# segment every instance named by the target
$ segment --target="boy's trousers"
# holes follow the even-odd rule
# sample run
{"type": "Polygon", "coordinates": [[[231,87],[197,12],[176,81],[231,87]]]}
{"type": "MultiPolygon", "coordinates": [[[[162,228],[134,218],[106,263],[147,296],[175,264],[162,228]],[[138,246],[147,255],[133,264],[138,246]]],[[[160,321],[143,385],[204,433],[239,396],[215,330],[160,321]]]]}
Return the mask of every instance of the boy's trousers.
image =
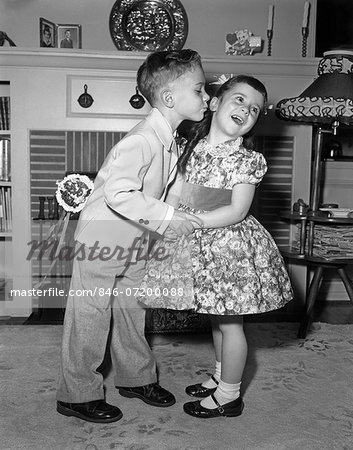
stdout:
{"type": "Polygon", "coordinates": [[[80,261],[76,258],[73,265],[72,276],[64,320],[61,362],[57,394],[57,400],[70,403],[79,403],[104,399],[103,376],[97,369],[103,363],[109,334],[111,330],[110,349],[115,386],[137,387],[157,381],[155,358],[145,338],[145,309],[139,305],[135,296],[144,274],[145,266],[144,259],[126,267],[123,262],[114,259],[102,261],[101,258],[91,261],[86,258],[80,261]],[[115,295],[110,295],[115,290],[115,295]]]}

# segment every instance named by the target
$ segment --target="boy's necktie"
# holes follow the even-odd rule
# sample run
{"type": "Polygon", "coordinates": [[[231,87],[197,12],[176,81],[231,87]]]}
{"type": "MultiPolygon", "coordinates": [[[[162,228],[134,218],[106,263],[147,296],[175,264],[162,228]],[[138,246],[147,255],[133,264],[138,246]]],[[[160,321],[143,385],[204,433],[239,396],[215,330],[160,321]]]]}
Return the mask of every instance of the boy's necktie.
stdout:
{"type": "Polygon", "coordinates": [[[179,148],[175,140],[173,138],[173,140],[170,146],[170,151],[177,157],[179,157],[179,148]]]}

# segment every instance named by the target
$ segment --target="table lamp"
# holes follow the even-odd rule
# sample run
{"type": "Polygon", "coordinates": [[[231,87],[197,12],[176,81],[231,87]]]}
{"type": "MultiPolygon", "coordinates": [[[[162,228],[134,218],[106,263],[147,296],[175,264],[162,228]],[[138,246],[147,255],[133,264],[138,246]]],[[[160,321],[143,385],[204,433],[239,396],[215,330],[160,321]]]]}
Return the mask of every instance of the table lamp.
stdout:
{"type": "Polygon", "coordinates": [[[321,166],[324,133],[337,133],[337,128],[340,124],[353,125],[353,51],[345,50],[332,50],[324,53],[323,58],[319,61],[318,70],[318,76],[304,92],[297,97],[284,99],[278,102],[276,109],[276,115],[281,119],[307,123],[315,126],[315,136],[313,152],[310,199],[310,206],[313,212],[318,211],[320,198],[321,166]]]}

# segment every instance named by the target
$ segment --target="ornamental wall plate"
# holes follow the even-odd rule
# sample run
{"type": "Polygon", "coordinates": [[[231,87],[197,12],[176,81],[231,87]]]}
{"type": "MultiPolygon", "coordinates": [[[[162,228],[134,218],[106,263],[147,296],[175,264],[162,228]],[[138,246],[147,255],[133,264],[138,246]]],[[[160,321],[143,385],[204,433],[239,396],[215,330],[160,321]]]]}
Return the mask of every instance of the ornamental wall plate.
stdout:
{"type": "Polygon", "coordinates": [[[177,50],[182,48],[186,40],[188,32],[188,19],[184,8],[179,0],[117,0],[113,6],[111,11],[109,20],[110,32],[113,42],[118,50],[148,51],[177,50]]]}

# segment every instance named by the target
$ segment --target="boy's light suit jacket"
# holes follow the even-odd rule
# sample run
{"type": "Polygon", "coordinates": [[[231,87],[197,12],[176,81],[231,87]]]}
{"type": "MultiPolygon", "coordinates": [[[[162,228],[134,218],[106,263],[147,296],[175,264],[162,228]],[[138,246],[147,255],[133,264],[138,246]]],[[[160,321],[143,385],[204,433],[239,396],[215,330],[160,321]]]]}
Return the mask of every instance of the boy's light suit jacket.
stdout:
{"type": "Polygon", "coordinates": [[[120,141],[111,149],[96,177],[93,191],[81,213],[75,232],[75,239],[89,247],[98,242],[99,251],[103,246],[113,249],[117,246],[126,249],[148,229],[161,234],[165,231],[174,213],[174,208],[163,202],[168,185],[174,180],[176,173],[177,152],[174,138],[171,128],[162,114],[155,107],[145,119],[138,124],[120,141]]]}

